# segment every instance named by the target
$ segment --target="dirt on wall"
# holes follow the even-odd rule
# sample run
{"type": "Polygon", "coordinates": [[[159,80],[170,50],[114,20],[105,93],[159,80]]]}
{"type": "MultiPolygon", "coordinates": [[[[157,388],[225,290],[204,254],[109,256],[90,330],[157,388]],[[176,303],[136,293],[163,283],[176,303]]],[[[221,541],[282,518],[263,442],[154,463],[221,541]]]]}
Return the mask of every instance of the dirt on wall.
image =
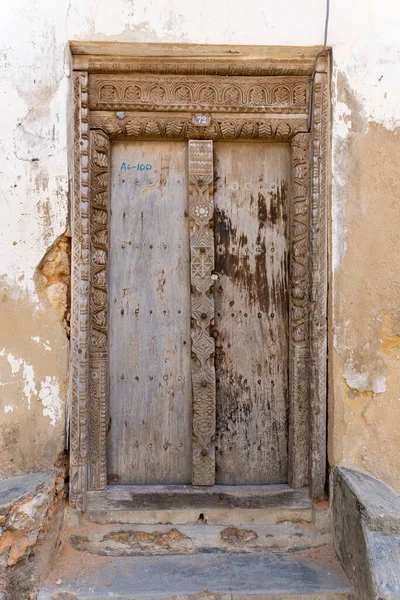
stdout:
{"type": "Polygon", "coordinates": [[[374,123],[367,124],[356,100],[343,77],[338,77],[338,98],[350,108],[350,133],[336,151],[340,157],[341,166],[346,168],[347,179],[342,191],[343,212],[344,252],[342,259],[333,276],[333,297],[330,353],[329,452],[331,465],[342,464],[362,469],[383,480],[400,492],[400,430],[398,424],[400,401],[400,313],[399,309],[400,281],[399,191],[400,187],[400,132],[374,123]]]}
{"type": "Polygon", "coordinates": [[[39,264],[35,277],[37,299],[27,293],[23,295],[13,287],[3,281],[0,285],[0,329],[2,333],[2,347],[0,351],[0,465],[0,479],[25,473],[52,469],[58,456],[65,446],[65,409],[66,405],[70,298],[70,237],[68,231],[54,242],[39,264]]]}

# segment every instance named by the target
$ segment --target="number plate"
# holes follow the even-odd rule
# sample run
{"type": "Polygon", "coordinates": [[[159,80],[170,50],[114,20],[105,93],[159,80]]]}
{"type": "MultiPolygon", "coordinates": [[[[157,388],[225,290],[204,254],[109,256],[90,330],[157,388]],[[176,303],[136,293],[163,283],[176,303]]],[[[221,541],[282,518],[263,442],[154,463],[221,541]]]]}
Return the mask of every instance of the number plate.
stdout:
{"type": "Polygon", "coordinates": [[[192,114],[192,123],[196,126],[206,126],[210,125],[211,121],[211,115],[207,113],[194,113],[196,114],[192,114]]]}

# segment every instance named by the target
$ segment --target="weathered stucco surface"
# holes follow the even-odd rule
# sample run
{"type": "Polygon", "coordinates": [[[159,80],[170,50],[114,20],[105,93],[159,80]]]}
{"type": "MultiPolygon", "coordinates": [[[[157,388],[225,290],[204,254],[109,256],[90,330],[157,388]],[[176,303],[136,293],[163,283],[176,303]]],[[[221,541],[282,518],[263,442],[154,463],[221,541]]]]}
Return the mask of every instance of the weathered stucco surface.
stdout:
{"type": "MultiPolygon", "coordinates": [[[[285,1],[257,0],[233,3],[226,0],[153,0],[135,2],[131,0],[15,0],[3,14],[0,26],[0,121],[2,234],[0,240],[1,279],[0,344],[0,477],[51,467],[64,445],[64,433],[68,352],[68,310],[67,235],[69,198],[68,138],[70,80],[68,39],[88,40],[286,45],[316,45],[323,40],[325,4],[322,0],[285,1]]],[[[400,180],[398,130],[400,123],[399,92],[400,70],[400,13],[396,1],[361,0],[332,2],[328,42],[333,47],[333,127],[331,236],[330,395],[329,450],[331,463],[360,467],[381,478],[400,491],[400,434],[397,426],[400,402],[400,343],[398,197],[400,180]]]]}

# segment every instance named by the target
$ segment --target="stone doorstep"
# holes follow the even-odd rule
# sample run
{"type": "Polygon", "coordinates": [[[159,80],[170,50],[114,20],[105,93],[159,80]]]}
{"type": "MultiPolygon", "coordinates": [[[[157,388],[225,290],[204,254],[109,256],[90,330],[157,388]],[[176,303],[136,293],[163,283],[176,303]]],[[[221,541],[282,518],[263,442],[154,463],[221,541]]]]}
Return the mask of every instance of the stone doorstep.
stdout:
{"type": "Polygon", "coordinates": [[[82,554],[70,552],[63,558],[61,554],[48,581],[43,584],[38,596],[38,600],[146,600],[350,600],[352,596],[347,580],[333,555],[314,550],[312,554],[305,552],[292,553],[234,554],[204,554],[165,556],[120,557],[116,558],[87,556],[82,561],[82,554]]]}
{"type": "Polygon", "coordinates": [[[287,522],[274,525],[244,525],[240,526],[188,525],[175,527],[170,525],[95,525],[85,522],[81,528],[66,530],[66,538],[76,550],[104,556],[128,556],[166,554],[187,554],[209,552],[268,552],[296,551],[325,546],[332,543],[332,536],[329,529],[319,530],[307,523],[296,523],[287,522]]]}
{"type": "Polygon", "coordinates": [[[313,519],[313,512],[311,507],[307,509],[209,509],[155,510],[111,510],[87,511],[85,515],[88,521],[101,524],[142,524],[155,525],[159,524],[186,525],[204,523],[211,525],[241,526],[244,524],[274,524],[285,521],[297,522],[302,521],[311,523],[313,519]]]}

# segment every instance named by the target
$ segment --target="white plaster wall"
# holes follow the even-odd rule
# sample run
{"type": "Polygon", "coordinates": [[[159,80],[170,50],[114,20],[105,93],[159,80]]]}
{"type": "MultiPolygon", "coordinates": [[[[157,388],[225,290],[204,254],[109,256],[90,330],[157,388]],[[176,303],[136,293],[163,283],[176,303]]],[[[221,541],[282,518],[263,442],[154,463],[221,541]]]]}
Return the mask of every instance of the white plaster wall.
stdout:
{"type": "MultiPolygon", "coordinates": [[[[89,40],[280,45],[318,45],[324,38],[325,0],[137,0],[14,0],[3,7],[0,23],[0,188],[1,206],[0,273],[12,296],[27,298],[40,310],[32,277],[47,247],[65,230],[68,220],[67,124],[69,84],[69,63],[68,40],[89,40]]],[[[333,48],[333,136],[332,263],[334,271],[340,270],[347,246],[346,213],[346,186],[350,171],[343,150],[356,118],[367,131],[369,123],[377,123],[394,132],[400,124],[400,10],[397,0],[331,0],[328,42],[333,48]],[[338,93],[336,83],[343,75],[353,95],[354,101],[350,107],[338,93]]],[[[52,425],[64,418],[57,393],[63,382],[54,380],[53,373],[47,373],[45,381],[52,381],[43,409],[52,425]]],[[[24,401],[8,390],[4,397],[8,418],[17,418],[19,405],[24,401]]],[[[345,323],[338,323],[336,343],[340,347],[340,332],[345,323]]],[[[32,363],[22,353],[14,360],[32,363]]],[[[337,291],[333,279],[333,298],[337,291]]],[[[342,377],[343,373],[334,373],[334,377],[342,377]]]]}
{"type": "MultiPolygon", "coordinates": [[[[69,69],[68,40],[117,40],[121,41],[291,45],[314,45],[322,43],[325,14],[325,0],[250,0],[233,2],[229,0],[112,0],[56,0],[14,0],[3,12],[0,28],[0,139],[2,158],[0,188],[2,199],[1,269],[4,274],[19,286],[33,292],[32,274],[47,247],[65,228],[67,217],[67,110],[69,69]]],[[[393,129],[400,124],[399,92],[400,70],[400,9],[396,0],[352,0],[333,0],[331,4],[328,42],[333,48],[334,66],[333,89],[333,145],[348,134],[351,124],[351,113],[345,104],[335,101],[335,81],[339,71],[345,74],[359,101],[366,118],[393,129]]],[[[345,250],[345,233],[340,226],[342,207],[334,202],[334,266],[345,250]]],[[[336,167],[338,157],[333,152],[334,197],[342,182],[342,173],[336,167]]]]}

